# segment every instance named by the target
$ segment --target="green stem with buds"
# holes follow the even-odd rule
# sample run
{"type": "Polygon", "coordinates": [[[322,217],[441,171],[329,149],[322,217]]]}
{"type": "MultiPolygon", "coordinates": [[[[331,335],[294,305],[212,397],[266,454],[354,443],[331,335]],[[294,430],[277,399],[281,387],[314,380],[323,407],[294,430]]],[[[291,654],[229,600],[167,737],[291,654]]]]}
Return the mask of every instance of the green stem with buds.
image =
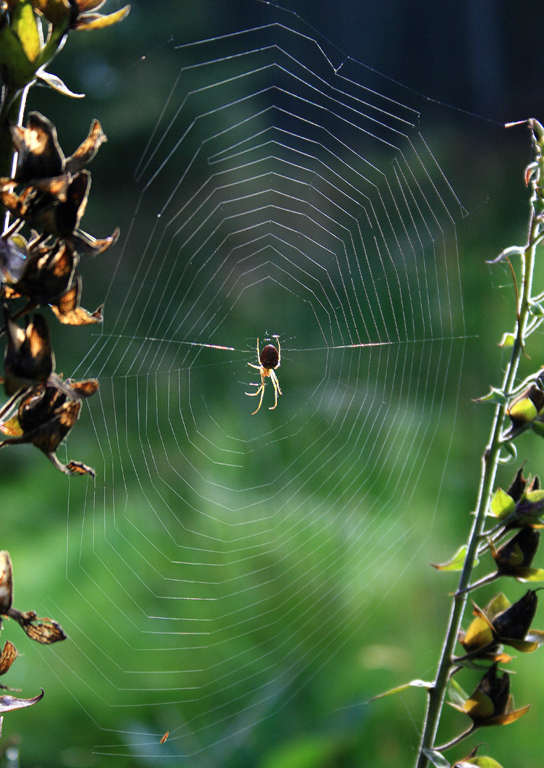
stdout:
{"type": "MultiPolygon", "coordinates": [[[[453,651],[460,629],[467,598],[466,588],[470,583],[477,551],[481,540],[488,508],[500,459],[501,441],[507,405],[503,403],[496,406],[489,441],[481,460],[482,467],[474,521],[469,537],[467,551],[457,591],[454,597],[447,631],[442,650],[434,685],[429,691],[425,721],[416,764],[416,768],[426,768],[430,761],[424,751],[433,748],[452,666],[453,651]]],[[[532,131],[536,154],[534,169],[528,244],[519,251],[521,260],[521,290],[518,297],[517,320],[511,356],[503,376],[502,391],[508,395],[513,389],[527,334],[536,248],[542,236],[542,217],[544,213],[544,189],[539,186],[544,177],[544,128],[535,120],[530,120],[529,124],[532,131]]]]}

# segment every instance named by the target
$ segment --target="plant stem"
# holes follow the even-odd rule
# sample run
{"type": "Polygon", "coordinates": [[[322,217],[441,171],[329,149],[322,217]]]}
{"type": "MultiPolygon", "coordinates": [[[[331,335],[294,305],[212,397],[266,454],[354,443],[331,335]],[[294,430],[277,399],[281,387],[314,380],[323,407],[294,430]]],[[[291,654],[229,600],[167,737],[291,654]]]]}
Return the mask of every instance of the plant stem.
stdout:
{"type": "MultiPolygon", "coordinates": [[[[499,403],[495,410],[489,441],[481,460],[481,473],[474,522],[469,536],[467,552],[457,592],[453,599],[448,628],[442,649],[434,686],[429,692],[424,727],[415,768],[427,768],[429,759],[422,750],[433,748],[452,665],[453,651],[459,632],[467,598],[466,588],[470,582],[476,555],[484,527],[487,509],[491,495],[500,458],[501,440],[507,405],[499,403]]],[[[539,186],[540,178],[544,179],[544,164],[541,150],[544,143],[544,130],[534,119],[529,124],[533,134],[538,166],[532,182],[533,188],[528,243],[521,256],[521,290],[518,298],[516,332],[511,355],[503,377],[502,390],[506,394],[512,391],[525,341],[531,296],[537,241],[541,228],[541,215],[544,209],[543,191],[539,186]]]]}
{"type": "MultiPolygon", "coordinates": [[[[0,177],[12,177],[14,169],[14,159],[15,151],[11,134],[10,127],[13,124],[21,124],[26,102],[26,98],[28,91],[28,87],[16,91],[4,86],[4,91],[2,95],[2,101],[0,109],[0,177]]],[[[6,214],[4,225],[8,227],[8,215],[6,214]]],[[[5,208],[0,203],[0,217],[5,208]]]]}

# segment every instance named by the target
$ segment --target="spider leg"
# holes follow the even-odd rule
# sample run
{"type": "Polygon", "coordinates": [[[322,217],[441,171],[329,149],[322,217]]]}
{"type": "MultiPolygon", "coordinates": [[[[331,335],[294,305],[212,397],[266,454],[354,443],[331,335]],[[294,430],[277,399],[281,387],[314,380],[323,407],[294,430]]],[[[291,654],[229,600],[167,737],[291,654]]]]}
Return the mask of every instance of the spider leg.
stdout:
{"type": "Polygon", "coordinates": [[[245,392],[246,395],[251,396],[256,396],[260,394],[261,389],[264,389],[264,384],[250,383],[251,386],[255,386],[258,387],[258,388],[256,392],[249,393],[245,392]]]}
{"type": "MultiPolygon", "coordinates": [[[[281,349],[279,337],[280,336],[274,335],[273,338],[276,339],[278,348],[278,362],[276,367],[279,367],[281,363],[281,349]]],[[[280,393],[281,395],[281,390],[280,393]]]]}
{"type": "Polygon", "coordinates": [[[251,414],[254,415],[260,410],[262,404],[264,393],[265,388],[265,384],[263,381],[259,387],[259,389],[254,393],[246,393],[247,395],[252,396],[256,396],[260,394],[260,398],[259,403],[257,409],[251,414]]]}
{"type": "Polygon", "coordinates": [[[274,406],[269,407],[271,410],[276,408],[278,399],[278,394],[281,396],[282,392],[280,388],[278,379],[274,371],[270,370],[270,376],[274,389],[275,397],[275,401],[274,406]]]}

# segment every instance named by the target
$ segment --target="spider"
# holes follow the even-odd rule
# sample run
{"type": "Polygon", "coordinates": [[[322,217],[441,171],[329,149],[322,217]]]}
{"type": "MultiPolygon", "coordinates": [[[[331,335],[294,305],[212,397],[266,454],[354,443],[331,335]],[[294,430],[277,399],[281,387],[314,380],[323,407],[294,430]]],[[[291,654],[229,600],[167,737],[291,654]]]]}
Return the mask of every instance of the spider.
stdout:
{"type": "Polygon", "coordinates": [[[245,394],[251,396],[260,396],[258,407],[251,415],[255,415],[259,410],[262,404],[266,382],[266,378],[270,377],[274,388],[275,396],[275,404],[269,408],[274,410],[277,405],[278,395],[282,394],[275,371],[280,366],[281,358],[281,349],[278,335],[273,337],[277,342],[277,349],[271,344],[266,345],[260,352],[259,343],[259,339],[257,339],[257,358],[258,364],[247,363],[249,366],[259,370],[261,378],[261,385],[254,383],[251,385],[258,387],[257,391],[245,394]]]}

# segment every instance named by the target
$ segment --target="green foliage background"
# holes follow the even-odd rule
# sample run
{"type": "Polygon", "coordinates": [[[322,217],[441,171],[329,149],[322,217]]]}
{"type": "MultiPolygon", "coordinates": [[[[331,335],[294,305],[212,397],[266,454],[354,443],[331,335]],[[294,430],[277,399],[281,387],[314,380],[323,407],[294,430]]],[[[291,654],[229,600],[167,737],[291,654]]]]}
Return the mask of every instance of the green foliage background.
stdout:
{"type": "MultiPolygon", "coordinates": [[[[465,538],[479,474],[479,458],[486,440],[492,411],[472,401],[501,380],[502,353],[495,345],[503,332],[512,328],[514,300],[511,278],[503,267],[484,264],[506,246],[524,242],[528,206],[522,171],[531,158],[528,132],[521,128],[509,132],[489,131],[485,120],[473,119],[471,130],[481,134],[476,150],[460,144],[458,163],[451,163],[449,152],[438,158],[451,174],[461,199],[475,202],[459,227],[467,332],[464,359],[454,361],[464,369],[456,421],[456,391],[442,409],[437,442],[410,503],[430,535],[421,551],[414,542],[415,566],[380,600],[380,578],[369,578],[359,598],[379,605],[360,631],[348,643],[340,628],[334,641],[341,649],[327,665],[326,674],[309,676],[303,693],[274,716],[265,719],[237,751],[221,750],[191,760],[193,766],[249,766],[256,768],[308,768],[409,766],[415,749],[424,704],[421,690],[365,706],[360,704],[374,694],[415,677],[432,678],[449,608],[446,592],[454,588],[454,577],[436,574],[427,563],[445,561],[465,538]],[[437,488],[443,482],[437,511],[437,488]]],[[[139,193],[131,175],[164,102],[175,65],[168,55],[168,35],[180,42],[206,37],[232,22],[234,7],[214,1],[148,3],[140,1],[123,24],[93,35],[73,35],[51,68],[74,90],[87,92],[86,100],[69,102],[56,94],[34,89],[27,107],[41,110],[57,124],[62,145],[69,152],[79,144],[93,116],[100,118],[109,140],[92,164],[93,186],[84,228],[100,237],[110,233],[118,224],[126,231],[139,193]],[[142,55],[149,56],[150,65],[139,69],[136,84],[131,72],[142,55]]],[[[81,582],[66,580],[66,573],[78,573],[78,563],[66,562],[66,540],[81,535],[80,511],[91,488],[77,478],[68,482],[28,447],[0,454],[4,540],[14,562],[16,605],[65,620],[53,610],[59,592],[80,601],[82,593],[92,606],[83,631],[122,665],[125,639],[106,631],[99,615],[102,610],[115,625],[109,601],[84,573],[93,551],[80,553],[81,582]],[[67,483],[72,485],[68,506],[67,483]]],[[[89,697],[86,682],[70,662],[72,672],[60,680],[47,662],[51,653],[62,659],[66,647],[35,648],[28,642],[9,679],[30,697],[42,685],[47,696],[38,706],[6,716],[3,741],[20,738],[21,766],[146,765],[144,759],[98,757],[92,753],[96,743],[129,739],[121,733],[139,725],[89,697]],[[101,733],[92,722],[110,720],[112,733],[101,733]]],[[[537,656],[520,659],[514,685],[517,704],[534,703],[530,714],[516,725],[485,734],[492,753],[504,766],[522,764],[527,768],[540,767],[542,746],[538,725],[544,711],[543,672],[537,656]]],[[[84,336],[91,345],[93,329],[77,329],[77,347],[70,342],[70,329],[53,328],[58,368],[68,375],[80,362],[84,336]]],[[[317,523],[303,563],[294,563],[288,578],[276,562],[277,585],[296,577],[297,569],[319,568],[330,545],[317,523]]],[[[92,309],[101,302],[114,264],[85,273],[83,305],[92,309]]],[[[86,414],[69,440],[70,455],[93,465],[86,433],[92,427],[86,414]]],[[[520,458],[529,457],[528,472],[543,472],[544,446],[529,434],[519,442],[520,458]]],[[[431,138],[435,149],[453,145],[461,135],[453,122],[431,138]]],[[[458,714],[445,712],[444,740],[464,727],[458,714]]],[[[538,333],[533,339],[525,374],[541,363],[538,333]]],[[[171,722],[159,720],[150,706],[145,727],[172,731],[171,722]]],[[[113,589],[104,571],[89,574],[107,590],[113,589]]],[[[102,673],[116,686],[116,667],[106,663],[102,673]]],[[[522,585],[512,585],[507,593],[513,602],[526,590],[522,585]]],[[[17,628],[8,623],[2,637],[20,640],[17,628]]],[[[499,481],[506,487],[516,469],[505,467],[499,481]]],[[[146,592],[132,598],[151,613],[146,592]]],[[[256,628],[252,639],[267,644],[266,630],[256,628]]],[[[310,652],[316,648],[311,621],[306,641],[310,652]]],[[[286,462],[302,449],[299,445],[285,448],[286,462]]],[[[229,578],[251,578],[234,565],[229,578]]],[[[345,576],[339,568],[337,590],[341,597],[345,576]]],[[[209,397],[225,397],[210,381],[209,397]]],[[[126,541],[112,542],[123,556],[126,541]]],[[[144,211],[136,224],[146,231],[144,211]]],[[[282,606],[278,604],[276,621],[282,621],[282,606]]],[[[250,644],[239,653],[253,653],[250,644]]],[[[538,613],[536,627],[544,625],[538,613]]]]}

